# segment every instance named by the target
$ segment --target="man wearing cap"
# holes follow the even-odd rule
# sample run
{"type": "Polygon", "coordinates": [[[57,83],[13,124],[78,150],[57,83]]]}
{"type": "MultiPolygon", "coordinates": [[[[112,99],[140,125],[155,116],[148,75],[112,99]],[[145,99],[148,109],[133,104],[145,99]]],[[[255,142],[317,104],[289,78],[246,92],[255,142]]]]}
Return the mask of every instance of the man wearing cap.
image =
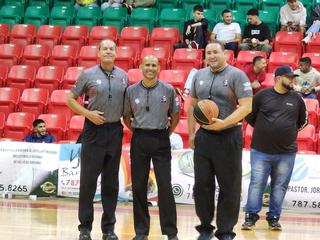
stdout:
{"type": "Polygon", "coordinates": [[[176,217],[176,208],[171,183],[171,149],[169,137],[174,130],[179,120],[179,115],[180,105],[174,89],[171,85],[157,79],[157,75],[160,69],[158,59],[151,55],[144,57],[141,66],[143,76],[142,80],[128,88],[125,99],[124,122],[133,132],[130,154],[131,156],[131,168],[134,216],[134,226],[136,235],[132,240],[147,240],[150,228],[150,218],[147,203],[147,189],[150,166],[150,160],[152,160],[158,189],[158,196],[160,216],[160,222],[162,234],[168,236],[168,240],[178,240],[177,236],[176,217]]]}
{"type": "Polygon", "coordinates": [[[268,222],[270,230],[281,230],[281,226],[279,222],[283,200],[285,196],[291,176],[294,164],[297,148],[296,140],[298,132],[305,127],[308,121],[304,102],[297,92],[292,91],[296,75],[289,66],[284,65],[277,68],[275,72],[275,83],[274,87],[259,91],[253,98],[253,106],[252,113],[246,117],[247,122],[254,128],[250,154],[251,170],[251,176],[248,193],[248,197],[245,209],[245,221],[242,226],[242,230],[252,230],[259,217],[258,213],[262,210],[262,198],[264,190],[267,184],[269,175],[271,179],[271,187],[269,211],[265,214],[268,222]]]}

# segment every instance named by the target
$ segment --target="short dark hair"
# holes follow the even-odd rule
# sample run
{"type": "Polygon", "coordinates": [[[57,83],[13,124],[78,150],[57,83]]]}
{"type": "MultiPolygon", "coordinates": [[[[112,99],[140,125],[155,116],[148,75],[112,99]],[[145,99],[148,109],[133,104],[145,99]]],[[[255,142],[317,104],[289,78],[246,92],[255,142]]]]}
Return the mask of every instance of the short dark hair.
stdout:
{"type": "Polygon", "coordinates": [[[312,64],[311,58],[309,57],[304,57],[299,60],[300,63],[304,63],[310,65],[312,64]]]}
{"type": "Polygon", "coordinates": [[[261,56],[255,56],[253,59],[253,65],[254,65],[259,61],[265,58],[261,56]]]}
{"type": "Polygon", "coordinates": [[[220,46],[223,52],[225,50],[224,43],[223,45],[220,41],[216,40],[213,40],[209,42],[207,46],[211,44],[216,44],[220,45],[220,46]]]}
{"type": "Polygon", "coordinates": [[[228,9],[226,9],[221,12],[221,16],[222,16],[226,13],[230,13],[232,12],[228,9]]]}
{"type": "Polygon", "coordinates": [[[193,12],[197,11],[202,12],[204,11],[204,9],[202,5],[195,5],[193,9],[193,12]]]}
{"type": "Polygon", "coordinates": [[[37,119],[33,121],[33,126],[34,128],[38,126],[39,124],[44,123],[46,122],[42,119],[37,119]]]}
{"type": "Polygon", "coordinates": [[[252,8],[248,10],[246,15],[257,16],[259,16],[259,12],[258,9],[254,8],[252,8]]]}

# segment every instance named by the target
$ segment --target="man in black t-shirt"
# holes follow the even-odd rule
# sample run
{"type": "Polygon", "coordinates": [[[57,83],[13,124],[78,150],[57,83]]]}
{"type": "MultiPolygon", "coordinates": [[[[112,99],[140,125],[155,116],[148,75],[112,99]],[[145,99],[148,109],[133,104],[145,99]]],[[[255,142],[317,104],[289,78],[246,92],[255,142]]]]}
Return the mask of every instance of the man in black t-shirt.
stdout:
{"type": "Polygon", "coordinates": [[[189,48],[204,49],[208,43],[207,36],[208,25],[208,21],[205,17],[204,19],[203,13],[204,9],[201,5],[196,5],[193,9],[193,13],[194,19],[189,20],[184,23],[183,39],[183,43],[176,44],[174,48],[189,48]]]}
{"type": "Polygon", "coordinates": [[[254,127],[253,137],[250,151],[251,175],[247,202],[245,208],[245,221],[242,226],[242,230],[252,230],[259,217],[258,213],[262,210],[262,197],[270,175],[271,180],[271,187],[269,211],[265,214],[268,222],[270,230],[281,230],[281,226],[279,222],[283,200],[285,196],[292,173],[294,165],[297,148],[296,140],[298,131],[305,127],[308,121],[304,101],[293,89],[293,83],[296,76],[289,66],[284,65],[277,68],[275,72],[275,83],[274,87],[259,91],[253,98],[253,110],[246,118],[247,122],[254,127]]]}
{"type": "Polygon", "coordinates": [[[242,42],[239,47],[240,50],[249,50],[264,51],[269,56],[270,53],[272,49],[272,47],[270,44],[271,39],[271,35],[269,26],[265,23],[262,22],[259,18],[259,14],[257,9],[253,8],[254,9],[250,9],[247,13],[247,19],[249,24],[247,25],[246,26],[244,30],[242,42]]]}

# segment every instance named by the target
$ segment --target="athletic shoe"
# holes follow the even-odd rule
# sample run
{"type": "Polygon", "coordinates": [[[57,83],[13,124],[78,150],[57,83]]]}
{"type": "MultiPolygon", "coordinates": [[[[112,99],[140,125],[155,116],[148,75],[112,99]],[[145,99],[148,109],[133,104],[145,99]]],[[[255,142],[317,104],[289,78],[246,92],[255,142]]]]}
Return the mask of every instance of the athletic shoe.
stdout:
{"type": "Polygon", "coordinates": [[[198,238],[196,239],[199,240],[209,240],[213,238],[213,233],[201,232],[200,233],[200,234],[198,238]]]}
{"type": "Polygon", "coordinates": [[[88,229],[81,229],[80,231],[79,240],[92,240],[91,236],[90,235],[90,230],[88,229]]]}
{"type": "Polygon", "coordinates": [[[108,232],[103,234],[102,240],[118,240],[118,238],[116,234],[112,231],[110,231],[108,232]]]}
{"type": "Polygon", "coordinates": [[[242,225],[241,229],[244,230],[253,230],[253,229],[255,226],[255,224],[259,218],[259,216],[257,214],[247,213],[245,215],[245,221],[242,225]]]}
{"type": "Polygon", "coordinates": [[[282,229],[282,227],[279,222],[279,218],[277,217],[268,217],[267,219],[269,227],[270,230],[277,231],[281,231],[282,229]]]}

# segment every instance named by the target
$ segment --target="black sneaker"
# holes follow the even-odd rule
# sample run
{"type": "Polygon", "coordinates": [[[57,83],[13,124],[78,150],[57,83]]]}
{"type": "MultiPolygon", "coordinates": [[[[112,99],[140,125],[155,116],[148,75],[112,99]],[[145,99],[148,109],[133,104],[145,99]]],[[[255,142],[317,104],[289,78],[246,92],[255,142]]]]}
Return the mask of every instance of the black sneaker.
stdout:
{"type": "Polygon", "coordinates": [[[259,218],[259,216],[257,214],[247,213],[245,215],[245,221],[242,225],[241,229],[244,230],[253,230],[253,229],[255,226],[255,224],[259,218]]]}
{"type": "Polygon", "coordinates": [[[268,225],[269,225],[269,229],[275,231],[281,231],[282,229],[282,227],[279,222],[279,218],[277,217],[267,217],[268,225]]]}
{"type": "Polygon", "coordinates": [[[90,230],[86,229],[81,229],[80,231],[79,240],[92,240],[90,233],[90,230]]]}
{"type": "Polygon", "coordinates": [[[168,235],[168,240],[178,240],[178,239],[177,235],[168,235]]]}
{"type": "Polygon", "coordinates": [[[137,235],[131,240],[148,240],[148,236],[144,235],[137,235]]]}
{"type": "Polygon", "coordinates": [[[198,238],[196,239],[199,240],[209,240],[213,238],[213,233],[201,232],[200,233],[200,234],[198,238]]]}
{"type": "Polygon", "coordinates": [[[110,231],[106,233],[103,233],[102,240],[118,240],[118,238],[116,234],[112,231],[110,231]]]}

